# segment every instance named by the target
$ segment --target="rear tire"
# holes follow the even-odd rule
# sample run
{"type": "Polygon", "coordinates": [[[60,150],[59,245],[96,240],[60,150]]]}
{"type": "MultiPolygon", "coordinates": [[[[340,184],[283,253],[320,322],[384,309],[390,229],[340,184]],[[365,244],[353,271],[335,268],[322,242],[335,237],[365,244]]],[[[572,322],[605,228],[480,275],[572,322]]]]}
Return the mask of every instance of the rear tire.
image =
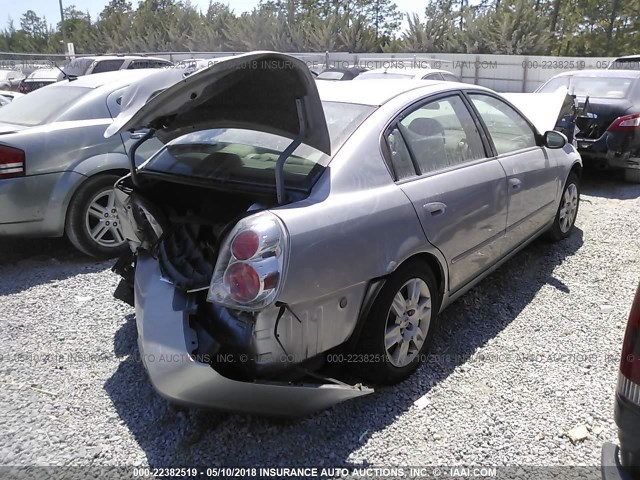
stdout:
{"type": "Polygon", "coordinates": [[[579,177],[574,173],[570,173],[566,182],[558,209],[553,224],[548,232],[548,236],[551,241],[559,241],[570,236],[573,231],[579,208],[580,194],[580,186],[579,177]]]}
{"type": "Polygon", "coordinates": [[[115,211],[113,187],[120,176],[106,174],[92,177],[85,181],[78,189],[71,200],[67,213],[65,224],[65,232],[67,237],[76,248],[87,255],[98,258],[110,258],[118,256],[125,252],[128,246],[120,228],[120,223],[115,211]]]}
{"type": "Polygon", "coordinates": [[[353,355],[353,369],[358,376],[375,384],[396,384],[408,378],[418,367],[428,350],[441,300],[435,277],[428,266],[421,262],[415,262],[401,268],[392,275],[381,290],[373,305],[353,355]]]}

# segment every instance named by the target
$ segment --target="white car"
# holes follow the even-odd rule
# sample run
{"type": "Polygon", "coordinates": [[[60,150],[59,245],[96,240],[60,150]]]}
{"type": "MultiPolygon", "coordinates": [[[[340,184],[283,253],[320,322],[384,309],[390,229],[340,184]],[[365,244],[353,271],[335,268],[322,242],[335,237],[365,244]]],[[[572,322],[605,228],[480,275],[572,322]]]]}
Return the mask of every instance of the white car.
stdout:
{"type": "Polygon", "coordinates": [[[127,70],[147,68],[167,68],[173,65],[170,61],[160,58],[137,55],[107,55],[103,56],[97,56],[81,57],[70,61],[63,69],[66,74],[72,76],[80,76],[119,70],[127,70]]]}
{"type": "Polygon", "coordinates": [[[409,79],[420,80],[432,80],[460,82],[458,78],[449,71],[429,68],[380,68],[361,73],[354,80],[389,79],[394,79],[405,80],[409,79]]]}
{"type": "Polygon", "coordinates": [[[21,93],[8,90],[0,90],[0,97],[9,101],[10,102],[20,97],[24,96],[25,95],[21,93]]]}

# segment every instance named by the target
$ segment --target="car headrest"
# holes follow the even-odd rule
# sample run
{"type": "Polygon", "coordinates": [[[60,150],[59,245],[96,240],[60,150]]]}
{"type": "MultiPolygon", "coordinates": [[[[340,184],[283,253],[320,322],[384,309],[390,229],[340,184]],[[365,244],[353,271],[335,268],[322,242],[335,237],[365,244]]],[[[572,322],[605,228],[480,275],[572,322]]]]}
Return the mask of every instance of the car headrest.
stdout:
{"type": "Polygon", "coordinates": [[[408,129],[412,132],[425,137],[434,136],[444,135],[444,129],[441,123],[434,119],[426,118],[416,118],[409,124],[408,129]]]}

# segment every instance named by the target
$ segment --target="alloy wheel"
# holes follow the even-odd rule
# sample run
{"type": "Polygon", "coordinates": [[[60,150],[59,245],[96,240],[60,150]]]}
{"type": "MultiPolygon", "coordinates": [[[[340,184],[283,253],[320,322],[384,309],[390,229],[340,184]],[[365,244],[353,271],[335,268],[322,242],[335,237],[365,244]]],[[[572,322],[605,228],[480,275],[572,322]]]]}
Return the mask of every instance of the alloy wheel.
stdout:
{"type": "Polygon", "coordinates": [[[114,248],[122,245],[125,241],[115,206],[115,195],[112,189],[97,193],[90,202],[85,215],[85,222],[88,233],[91,239],[99,245],[105,247],[114,248]]]}
{"type": "Polygon", "coordinates": [[[396,367],[401,368],[411,363],[417,356],[426,340],[432,317],[432,299],[430,290],[426,282],[420,278],[412,278],[405,283],[394,296],[393,301],[388,313],[384,336],[385,349],[389,362],[396,367]]]}

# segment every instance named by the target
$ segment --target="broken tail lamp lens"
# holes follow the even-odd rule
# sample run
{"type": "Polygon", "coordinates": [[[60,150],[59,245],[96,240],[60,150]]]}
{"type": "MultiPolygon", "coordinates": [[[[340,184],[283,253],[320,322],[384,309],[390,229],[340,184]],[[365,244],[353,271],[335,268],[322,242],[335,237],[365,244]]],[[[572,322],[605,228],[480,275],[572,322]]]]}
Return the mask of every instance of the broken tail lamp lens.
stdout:
{"type": "Polygon", "coordinates": [[[624,397],[637,405],[640,405],[640,285],[636,293],[629,317],[623,342],[623,347],[621,356],[620,371],[618,386],[618,394],[624,397]]]}
{"type": "Polygon", "coordinates": [[[260,310],[274,302],[279,292],[285,266],[286,242],[285,231],[278,218],[267,212],[262,212],[241,220],[227,237],[219,253],[207,298],[211,302],[238,310],[255,311],[260,310]]]}

